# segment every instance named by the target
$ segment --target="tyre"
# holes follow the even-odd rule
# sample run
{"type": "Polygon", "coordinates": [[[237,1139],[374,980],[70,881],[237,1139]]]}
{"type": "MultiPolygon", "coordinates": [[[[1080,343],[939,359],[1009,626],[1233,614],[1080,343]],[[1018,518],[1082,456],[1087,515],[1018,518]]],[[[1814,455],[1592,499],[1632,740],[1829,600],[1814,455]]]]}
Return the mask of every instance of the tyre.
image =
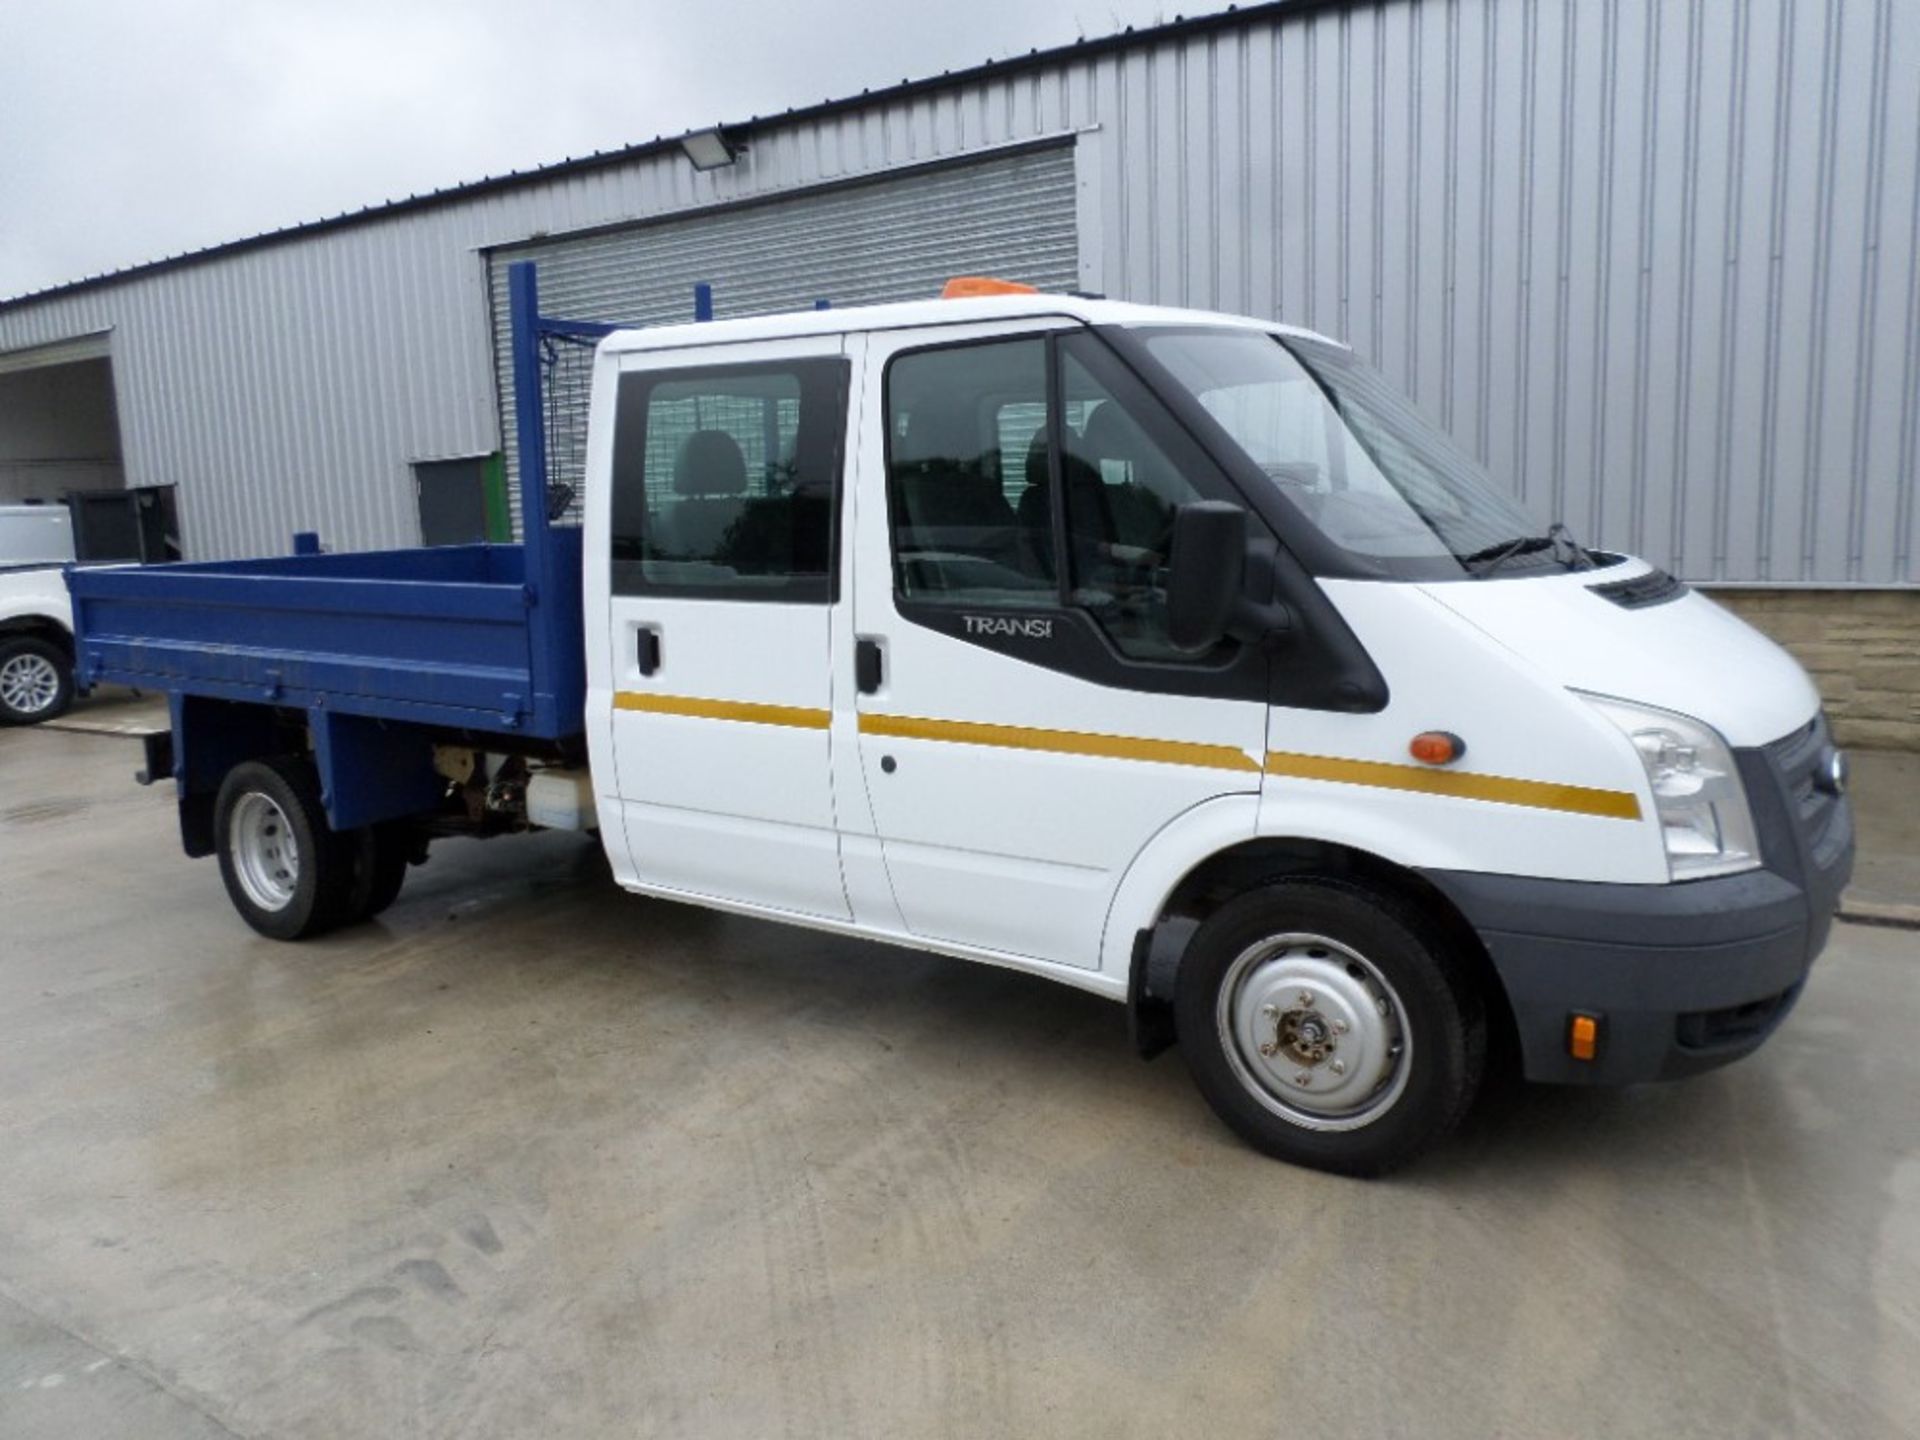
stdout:
{"type": "Polygon", "coordinates": [[[1219,1116],[1253,1147],[1284,1161],[1345,1175],[1378,1176],[1404,1165],[1455,1128],[1475,1095],[1485,1066],[1487,1023],[1483,1000],[1464,967],[1411,905],[1391,895],[1335,879],[1279,881],[1226,903],[1196,931],[1176,978],[1175,1013],[1178,1041],[1199,1088],[1219,1116]]]}
{"type": "Polygon", "coordinates": [[[352,846],[328,827],[314,768],[304,760],[279,758],[244,762],[229,772],[215,802],[215,831],[220,868],[232,905],[257,932],[282,941],[314,937],[342,922],[353,899],[356,871],[352,846]]]}
{"type": "Polygon", "coordinates": [[[41,723],[63,714],[71,705],[73,692],[71,660],[55,643],[33,636],[0,637],[0,722],[18,725],[41,723]]]}
{"type": "Polygon", "coordinates": [[[348,842],[354,871],[341,923],[351,924],[375,917],[390,907],[397,898],[404,882],[413,845],[412,838],[403,823],[388,823],[366,827],[353,833],[348,842]]]}

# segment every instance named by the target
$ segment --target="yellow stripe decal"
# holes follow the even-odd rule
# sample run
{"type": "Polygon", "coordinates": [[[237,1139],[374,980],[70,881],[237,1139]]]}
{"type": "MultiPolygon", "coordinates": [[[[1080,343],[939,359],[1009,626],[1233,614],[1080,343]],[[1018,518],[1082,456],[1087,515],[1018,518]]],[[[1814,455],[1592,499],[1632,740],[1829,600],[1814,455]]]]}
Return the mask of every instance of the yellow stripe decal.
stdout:
{"type": "MultiPolygon", "coordinates": [[[[1556,783],[1327,756],[1269,750],[1264,760],[1266,774],[1383,788],[1630,820],[1640,818],[1639,801],[1630,793],[1556,783]]],[[[1262,769],[1247,753],[1227,745],[864,712],[858,718],[862,734],[1237,771],[1262,769]]],[[[641,692],[617,692],[614,708],[659,714],[820,730],[830,727],[830,710],[641,692]]]]}
{"type": "Polygon", "coordinates": [[[827,709],[701,698],[648,692],[616,692],[613,702],[616,709],[650,713],[798,728],[826,730],[830,726],[831,712],[827,709]]]}
{"type": "Polygon", "coordinates": [[[1630,793],[1564,784],[1380,762],[1286,752],[1270,751],[1266,757],[1265,772],[1273,775],[1384,788],[1630,820],[1640,818],[1639,801],[1630,793]]]}
{"type": "Polygon", "coordinates": [[[867,712],[859,716],[859,730],[865,734],[1230,770],[1258,772],[1258,763],[1243,750],[1224,745],[936,719],[867,712]]]}

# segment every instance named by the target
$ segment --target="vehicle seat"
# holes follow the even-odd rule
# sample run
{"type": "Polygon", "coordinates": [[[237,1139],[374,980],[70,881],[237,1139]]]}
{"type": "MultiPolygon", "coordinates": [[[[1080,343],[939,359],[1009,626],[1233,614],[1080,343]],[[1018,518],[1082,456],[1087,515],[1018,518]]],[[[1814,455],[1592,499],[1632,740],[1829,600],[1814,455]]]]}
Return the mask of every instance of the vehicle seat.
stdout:
{"type": "MultiPolygon", "coordinates": [[[[1025,566],[1032,574],[1055,578],[1048,444],[1044,427],[1034,432],[1027,449],[1024,468],[1025,484],[1016,511],[1025,566]]],[[[1097,532],[1104,528],[1107,511],[1105,490],[1099,470],[1070,446],[1065,460],[1072,524],[1077,535],[1097,540],[1097,532]]]]}
{"type": "Polygon", "coordinates": [[[964,413],[925,405],[911,413],[906,434],[895,444],[891,469],[897,523],[911,532],[902,549],[967,554],[1019,569],[1015,514],[997,478],[984,463],[980,445],[964,413]]]}
{"type": "Polygon", "coordinates": [[[727,534],[746,509],[747,465],[738,443],[724,431],[709,429],[693,432],[680,446],[673,469],[674,499],[660,508],[654,524],[655,554],[662,559],[717,560],[727,534]]]}
{"type": "Polygon", "coordinates": [[[1096,469],[1104,465],[1125,466],[1124,481],[1117,472],[1112,483],[1101,486],[1106,508],[1101,518],[1106,540],[1163,554],[1170,548],[1174,509],[1148,481],[1156,465],[1156,452],[1132,418],[1110,400],[1099,405],[1089,418],[1079,447],[1096,469]]]}

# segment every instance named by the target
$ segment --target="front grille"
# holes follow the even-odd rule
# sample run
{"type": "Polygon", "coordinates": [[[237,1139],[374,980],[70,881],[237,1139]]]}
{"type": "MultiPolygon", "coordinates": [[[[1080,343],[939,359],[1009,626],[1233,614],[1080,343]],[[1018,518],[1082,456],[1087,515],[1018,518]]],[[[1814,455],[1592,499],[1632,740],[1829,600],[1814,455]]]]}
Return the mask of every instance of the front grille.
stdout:
{"type": "Polygon", "coordinates": [[[1841,797],[1824,787],[1824,776],[1832,748],[1824,715],[1820,715],[1803,727],[1765,747],[1766,757],[1783,784],[1792,820],[1814,868],[1825,870],[1838,860],[1850,837],[1841,797]]]}
{"type": "Polygon", "coordinates": [[[1792,1003],[1800,987],[1797,983],[1776,994],[1743,1004],[1712,1010],[1682,1013],[1677,1020],[1677,1043],[1685,1049],[1709,1050],[1756,1039],[1765,1035],[1792,1003]]]}

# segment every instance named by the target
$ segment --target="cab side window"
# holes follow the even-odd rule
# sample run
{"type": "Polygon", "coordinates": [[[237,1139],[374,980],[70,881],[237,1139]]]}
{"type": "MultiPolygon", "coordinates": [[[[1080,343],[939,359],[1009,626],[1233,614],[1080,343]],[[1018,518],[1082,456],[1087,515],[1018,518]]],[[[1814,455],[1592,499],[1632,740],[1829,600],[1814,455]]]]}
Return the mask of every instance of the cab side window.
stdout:
{"type": "Polygon", "coordinates": [[[1042,337],[907,353],[893,361],[887,372],[888,485],[897,593],[907,600],[975,606],[1044,606],[1055,601],[1052,519],[1044,495],[1047,345],[1042,337]]]}
{"type": "Polygon", "coordinates": [[[909,603],[1031,609],[1070,606],[1088,614],[1122,658],[1156,663],[1213,661],[1176,650],[1167,639],[1166,576],[1175,512],[1180,505],[1205,498],[1235,499],[1231,486],[1142,384],[1095,337],[1077,332],[1058,337],[975,343],[901,354],[888,367],[889,497],[898,596],[909,603]],[[1063,454],[1050,453],[1057,434],[1063,454]]]}
{"type": "Polygon", "coordinates": [[[621,378],[615,423],[612,511],[612,590],[618,594],[669,594],[710,598],[823,603],[833,599],[836,516],[846,409],[846,363],[836,359],[806,359],[690,371],[629,373],[621,378]]]}
{"type": "Polygon", "coordinates": [[[1091,613],[1117,649],[1129,658],[1166,662],[1195,658],[1174,648],[1167,639],[1166,575],[1177,508],[1206,498],[1235,498],[1224,480],[1150,395],[1089,337],[1074,335],[1061,341],[1062,391],[1068,406],[1063,465],[1071,602],[1091,613]]]}

